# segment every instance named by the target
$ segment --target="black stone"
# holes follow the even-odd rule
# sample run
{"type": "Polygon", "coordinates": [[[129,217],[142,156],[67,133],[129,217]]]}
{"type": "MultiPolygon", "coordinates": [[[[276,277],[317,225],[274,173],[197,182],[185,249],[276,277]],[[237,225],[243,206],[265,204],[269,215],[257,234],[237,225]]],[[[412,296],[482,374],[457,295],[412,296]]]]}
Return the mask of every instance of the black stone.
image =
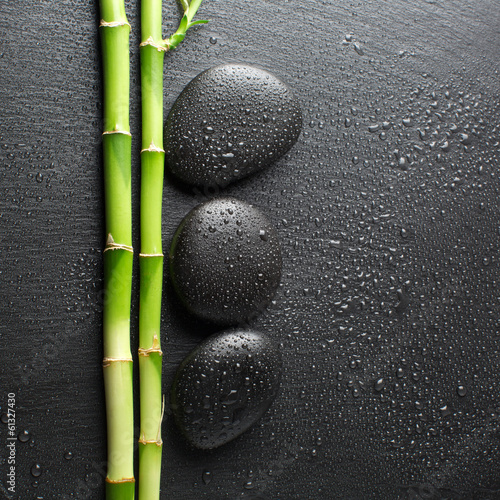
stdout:
{"type": "Polygon", "coordinates": [[[268,72],[254,67],[234,64],[228,64],[206,70],[191,81],[176,100],[168,116],[165,133],[166,165],[173,175],[185,183],[193,185],[222,187],[233,181],[244,177],[269,165],[286,153],[298,139],[302,125],[302,113],[298,102],[287,85],[268,72]]]}
{"type": "Polygon", "coordinates": [[[214,199],[199,205],[190,211],[180,224],[173,238],[169,256],[171,277],[175,289],[182,302],[191,313],[204,320],[223,325],[235,325],[247,321],[260,312],[268,305],[275,293],[280,281],[282,260],[280,247],[276,231],[266,216],[255,207],[237,199],[225,197],[214,199]]]}
{"type": "Polygon", "coordinates": [[[273,402],[279,390],[282,363],[279,349],[269,337],[261,333],[247,330],[228,330],[209,337],[192,351],[181,364],[176,373],[171,392],[171,406],[176,423],[185,437],[193,446],[204,449],[210,449],[223,445],[240,435],[252,426],[260,418],[273,402]]]}

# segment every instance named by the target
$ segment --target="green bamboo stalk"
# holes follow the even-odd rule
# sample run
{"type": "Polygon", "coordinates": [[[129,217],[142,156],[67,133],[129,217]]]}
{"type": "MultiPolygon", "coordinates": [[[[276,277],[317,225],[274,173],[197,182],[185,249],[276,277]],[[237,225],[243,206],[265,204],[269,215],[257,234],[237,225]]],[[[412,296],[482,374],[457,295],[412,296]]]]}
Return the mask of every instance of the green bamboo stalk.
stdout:
{"type": "Polygon", "coordinates": [[[104,288],[105,292],[103,314],[103,371],[106,400],[108,454],[106,485],[106,500],[133,500],[135,495],[133,452],[133,405],[132,360],[130,345],[130,315],[133,259],[131,212],[131,137],[129,123],[129,44],[130,26],[126,19],[124,0],[100,0],[102,54],[104,89],[104,112],[103,151],[106,229],[107,238],[104,253],[104,288]]]}
{"type": "Polygon", "coordinates": [[[163,65],[165,52],[180,44],[190,26],[201,22],[192,23],[192,19],[202,0],[194,0],[190,5],[183,1],[184,14],[178,29],[168,40],[162,39],[162,0],[141,0],[141,37],[142,137],[141,162],[141,231],[140,278],[139,347],[140,402],[139,474],[139,499],[144,500],[159,500],[162,448],[161,426],[163,417],[163,402],[161,386],[162,358],[160,335],[163,270],[162,235],[161,229],[164,161],[163,138],[163,65]]]}

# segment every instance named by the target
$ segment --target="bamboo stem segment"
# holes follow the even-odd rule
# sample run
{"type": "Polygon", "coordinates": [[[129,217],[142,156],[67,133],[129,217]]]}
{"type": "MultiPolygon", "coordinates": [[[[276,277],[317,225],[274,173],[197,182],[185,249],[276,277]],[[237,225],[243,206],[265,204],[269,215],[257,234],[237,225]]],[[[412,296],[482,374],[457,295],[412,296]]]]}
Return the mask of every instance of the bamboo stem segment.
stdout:
{"type": "Polygon", "coordinates": [[[126,18],[124,0],[100,0],[102,56],[104,89],[104,109],[103,152],[105,211],[107,240],[103,255],[104,267],[103,344],[103,369],[106,403],[108,454],[106,486],[106,500],[133,500],[135,495],[134,463],[132,359],[130,347],[130,316],[133,258],[131,212],[131,138],[129,124],[129,42],[130,26],[126,18]]]}
{"type": "Polygon", "coordinates": [[[139,499],[144,500],[159,500],[162,448],[161,429],[163,414],[161,379],[162,375],[162,355],[160,343],[160,329],[163,274],[162,233],[161,227],[164,165],[163,136],[163,71],[164,53],[161,36],[162,26],[162,0],[141,0],[141,35],[142,41],[140,45],[141,68],[142,130],[141,168],[141,210],[140,223],[141,231],[140,276],[139,347],[140,397],[139,479],[139,499]]]}
{"type": "Polygon", "coordinates": [[[190,8],[188,0],[182,0],[184,15],[175,34],[167,40],[162,40],[162,0],[141,0],[141,41],[140,46],[141,66],[142,130],[141,166],[141,252],[139,256],[140,270],[139,349],[140,401],[139,476],[139,500],[159,500],[162,448],[161,428],[164,408],[161,385],[162,365],[162,353],[160,343],[160,334],[163,270],[162,235],[161,228],[164,168],[163,131],[163,65],[165,52],[181,42],[187,29],[193,25],[192,20],[202,0],[192,0],[190,8]]]}

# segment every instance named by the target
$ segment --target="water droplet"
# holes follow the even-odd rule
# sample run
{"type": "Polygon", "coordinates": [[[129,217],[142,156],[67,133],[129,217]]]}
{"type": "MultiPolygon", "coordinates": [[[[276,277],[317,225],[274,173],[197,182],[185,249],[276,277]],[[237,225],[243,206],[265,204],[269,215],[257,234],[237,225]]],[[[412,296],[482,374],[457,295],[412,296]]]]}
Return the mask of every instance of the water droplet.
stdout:
{"type": "Polygon", "coordinates": [[[385,384],[385,382],[383,378],[381,378],[376,381],[374,386],[375,390],[375,391],[380,392],[384,388],[385,384]]]}
{"type": "Polygon", "coordinates": [[[448,416],[452,413],[447,405],[445,405],[440,408],[441,414],[444,417],[448,416]]]}
{"type": "Polygon", "coordinates": [[[214,45],[217,44],[217,40],[218,42],[217,38],[212,36],[212,37],[209,38],[209,40],[210,44],[214,45]]]}
{"type": "Polygon", "coordinates": [[[252,480],[250,480],[246,482],[244,486],[245,489],[249,490],[254,488],[254,485],[252,480]]]}
{"type": "Polygon", "coordinates": [[[31,473],[33,477],[39,477],[42,473],[42,469],[40,465],[38,464],[34,464],[31,469],[31,473]]]}
{"type": "Polygon", "coordinates": [[[212,474],[210,471],[206,470],[205,469],[202,473],[202,480],[205,485],[208,485],[212,480],[212,474]]]}
{"type": "Polygon", "coordinates": [[[469,136],[469,135],[465,133],[461,133],[460,136],[460,142],[465,145],[471,144],[469,143],[471,142],[469,136]]]}
{"type": "Polygon", "coordinates": [[[25,430],[18,434],[18,440],[23,443],[27,442],[30,438],[31,437],[29,431],[25,430]]]}
{"type": "Polygon", "coordinates": [[[354,50],[355,50],[357,54],[362,55],[364,55],[364,51],[360,45],[360,44],[356,42],[353,46],[354,46],[354,50]]]}
{"type": "Polygon", "coordinates": [[[465,396],[467,392],[466,388],[463,385],[459,385],[457,389],[457,393],[460,397],[464,397],[465,396]]]}
{"type": "Polygon", "coordinates": [[[67,460],[71,460],[73,457],[73,453],[70,451],[69,451],[65,453],[64,458],[67,460]]]}

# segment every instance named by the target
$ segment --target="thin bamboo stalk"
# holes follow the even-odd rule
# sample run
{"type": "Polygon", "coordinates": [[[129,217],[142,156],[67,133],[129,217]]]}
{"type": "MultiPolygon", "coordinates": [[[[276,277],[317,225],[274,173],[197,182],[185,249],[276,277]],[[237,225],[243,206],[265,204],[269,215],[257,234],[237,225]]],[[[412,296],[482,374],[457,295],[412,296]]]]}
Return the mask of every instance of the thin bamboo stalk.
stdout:
{"type": "Polygon", "coordinates": [[[106,485],[106,500],[132,500],[135,495],[135,486],[133,456],[133,405],[132,360],[130,345],[130,314],[133,258],[131,212],[131,137],[129,125],[129,42],[130,26],[127,20],[123,0],[100,0],[102,54],[104,89],[104,111],[103,152],[106,230],[107,238],[104,253],[104,288],[105,292],[103,314],[103,371],[106,401],[108,455],[106,485]]]}
{"type": "Polygon", "coordinates": [[[161,468],[162,447],[161,426],[163,413],[161,380],[162,368],[162,356],[160,340],[161,304],[162,297],[163,263],[161,228],[164,161],[163,140],[163,66],[165,49],[162,44],[162,0],[142,0],[141,5],[141,35],[143,42],[140,46],[141,58],[142,136],[141,165],[141,215],[140,292],[139,337],[140,410],[139,469],[139,498],[146,500],[159,499],[161,468]]]}
{"type": "Polygon", "coordinates": [[[176,33],[167,40],[162,40],[162,0],[141,0],[141,41],[142,138],[141,163],[141,232],[140,277],[139,344],[140,407],[139,470],[139,499],[144,500],[159,500],[162,448],[161,428],[163,416],[163,404],[161,383],[162,367],[162,355],[160,337],[163,270],[162,235],[161,231],[164,163],[163,136],[163,73],[164,53],[182,41],[200,4],[202,0],[193,0],[192,7],[183,2],[184,15],[176,33]]]}

